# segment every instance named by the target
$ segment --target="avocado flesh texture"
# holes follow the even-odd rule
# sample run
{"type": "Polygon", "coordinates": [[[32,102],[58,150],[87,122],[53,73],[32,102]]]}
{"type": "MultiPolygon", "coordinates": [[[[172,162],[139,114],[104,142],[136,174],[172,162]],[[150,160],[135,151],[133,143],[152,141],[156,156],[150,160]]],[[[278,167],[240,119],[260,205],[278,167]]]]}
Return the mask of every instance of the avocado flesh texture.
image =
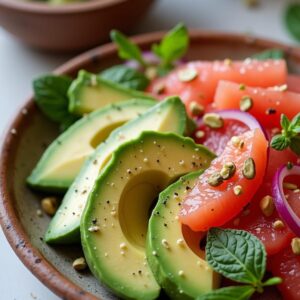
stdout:
{"type": "Polygon", "coordinates": [[[62,203],[55,215],[52,219],[45,235],[45,241],[49,243],[58,243],[63,244],[80,242],[80,233],[79,228],[81,215],[88,198],[89,194],[93,187],[95,181],[99,174],[103,169],[114,151],[122,144],[139,136],[142,131],[149,130],[164,132],[174,132],[182,135],[185,131],[187,117],[184,105],[178,97],[171,97],[166,100],[157,104],[153,107],[137,118],[116,129],[105,142],[99,145],[96,150],[88,159],[83,166],[80,172],[64,197],[62,203]]]}
{"type": "Polygon", "coordinates": [[[142,92],[137,91],[129,89],[117,84],[103,79],[98,75],[90,73],[84,70],[80,70],[78,77],[72,82],[68,92],[69,100],[69,111],[77,115],[82,115],[86,114],[103,107],[111,103],[128,100],[134,98],[150,100],[156,100],[152,97],[142,92]]]}
{"type": "Polygon", "coordinates": [[[79,120],[58,137],[46,150],[35,168],[27,179],[27,183],[34,188],[45,191],[51,191],[62,192],[68,189],[78,174],[84,162],[94,151],[97,146],[105,140],[114,129],[135,118],[156,104],[156,101],[135,99],[108,105],[90,114],[79,120]]]}
{"type": "Polygon", "coordinates": [[[159,288],[149,268],[145,255],[145,244],[148,220],[152,204],[160,192],[182,175],[202,167],[207,168],[215,155],[201,145],[196,145],[192,139],[182,137],[172,133],[143,132],[140,137],[121,146],[113,155],[105,170],[98,178],[90,196],[81,221],[81,236],[84,253],[91,270],[98,279],[109,287],[118,295],[126,299],[155,299],[159,293],[159,288]],[[96,221],[100,231],[90,233],[89,229],[96,221]]]}
{"type": "Polygon", "coordinates": [[[158,283],[164,289],[171,299],[186,300],[191,300],[219,286],[220,278],[218,274],[214,272],[205,260],[205,251],[200,249],[200,243],[201,239],[206,237],[204,233],[195,233],[187,228],[183,228],[177,217],[179,213],[181,203],[184,199],[187,190],[193,187],[203,171],[200,170],[184,176],[166,189],[159,195],[159,200],[153,211],[149,222],[147,240],[147,258],[151,269],[158,283]],[[169,249],[166,249],[161,242],[165,238],[169,245],[169,249]],[[182,239],[183,244],[177,244],[182,239]],[[178,271],[183,271],[182,276],[178,271]]]}

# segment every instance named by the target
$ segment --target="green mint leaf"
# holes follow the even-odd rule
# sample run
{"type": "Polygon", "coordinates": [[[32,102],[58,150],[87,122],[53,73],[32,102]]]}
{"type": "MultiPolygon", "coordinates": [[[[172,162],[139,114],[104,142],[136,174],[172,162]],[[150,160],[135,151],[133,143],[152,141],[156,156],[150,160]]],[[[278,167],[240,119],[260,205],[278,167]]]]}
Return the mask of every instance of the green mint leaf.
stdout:
{"type": "Polygon", "coordinates": [[[112,30],[110,34],[111,39],[115,42],[118,47],[118,53],[119,57],[125,60],[130,60],[130,59],[138,61],[141,65],[146,65],[142,57],[142,55],[141,51],[139,47],[129,40],[129,38],[124,35],[120,32],[116,30],[112,30]]]}
{"type": "Polygon", "coordinates": [[[298,131],[299,133],[300,123],[300,113],[298,113],[292,120],[290,123],[289,129],[292,131],[295,131],[296,129],[296,133],[298,131]]]}
{"type": "Polygon", "coordinates": [[[276,135],[272,138],[271,143],[271,147],[276,150],[279,151],[281,151],[289,147],[290,145],[290,139],[286,137],[283,135],[276,135]]]}
{"type": "Polygon", "coordinates": [[[266,265],[266,253],[263,245],[256,237],[245,231],[241,230],[233,230],[227,229],[213,228],[209,230],[207,237],[206,254],[206,259],[215,271],[221,274],[225,277],[238,282],[250,284],[256,287],[261,287],[261,281],[265,273],[266,265]]]}
{"type": "Polygon", "coordinates": [[[251,286],[233,286],[231,287],[227,287],[214,290],[206,294],[200,296],[195,299],[197,300],[246,300],[250,298],[255,291],[255,289],[251,286]]]}
{"type": "Polygon", "coordinates": [[[279,49],[269,49],[252,55],[252,58],[258,59],[258,60],[277,59],[283,59],[285,58],[285,54],[283,50],[279,49]]]}
{"type": "Polygon", "coordinates": [[[45,75],[38,78],[33,81],[34,99],[37,105],[44,114],[51,120],[58,123],[63,123],[64,128],[74,122],[77,118],[70,114],[68,110],[69,101],[68,99],[67,92],[72,81],[72,79],[66,76],[49,75],[45,75]]]}
{"type": "Polygon", "coordinates": [[[293,3],[288,6],[286,11],[285,14],[285,20],[286,26],[289,32],[296,40],[300,41],[300,4],[298,3],[293,3]]]}
{"type": "Polygon", "coordinates": [[[263,283],[263,286],[268,286],[277,285],[281,283],[282,283],[282,279],[279,277],[273,277],[267,280],[263,283]]]}
{"type": "Polygon", "coordinates": [[[186,53],[189,44],[189,40],[188,31],[186,27],[183,23],[180,23],[176,26],[164,36],[160,43],[152,45],[152,50],[161,60],[161,65],[165,67],[171,66],[174,61],[182,57],[186,53]]]}
{"type": "Polygon", "coordinates": [[[127,66],[123,65],[117,65],[107,69],[100,73],[101,78],[114,82],[126,87],[127,88],[137,90],[141,90],[143,91],[148,86],[149,82],[148,78],[143,74],[142,73],[127,66]]]}
{"type": "Polygon", "coordinates": [[[294,136],[296,137],[292,137],[291,140],[290,145],[289,145],[292,151],[299,156],[300,156],[300,136],[294,136]]]}
{"type": "Polygon", "coordinates": [[[281,118],[280,122],[282,129],[286,132],[288,132],[290,126],[290,122],[286,115],[285,114],[281,114],[281,118]]]}

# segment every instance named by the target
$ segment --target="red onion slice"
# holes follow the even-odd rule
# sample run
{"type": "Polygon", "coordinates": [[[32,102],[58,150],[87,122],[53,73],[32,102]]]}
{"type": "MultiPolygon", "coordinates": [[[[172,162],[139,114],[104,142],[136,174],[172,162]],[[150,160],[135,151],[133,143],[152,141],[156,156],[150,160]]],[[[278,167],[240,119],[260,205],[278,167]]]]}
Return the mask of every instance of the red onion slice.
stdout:
{"type": "MultiPolygon", "coordinates": [[[[254,118],[251,114],[237,110],[231,109],[233,110],[220,110],[212,111],[212,113],[215,113],[221,116],[223,119],[228,120],[235,120],[245,124],[247,127],[248,125],[249,130],[252,130],[257,128],[261,129],[265,136],[268,141],[268,137],[264,129],[261,125],[256,118],[254,118]]],[[[202,120],[202,118],[197,120],[197,122],[199,126],[203,125],[202,120]]]]}
{"type": "Polygon", "coordinates": [[[300,165],[295,165],[290,169],[285,165],[278,169],[273,178],[272,186],[272,190],[273,196],[278,213],[281,217],[295,234],[300,237],[300,219],[293,210],[285,197],[283,189],[283,182],[285,177],[291,175],[300,175],[300,165]]]}

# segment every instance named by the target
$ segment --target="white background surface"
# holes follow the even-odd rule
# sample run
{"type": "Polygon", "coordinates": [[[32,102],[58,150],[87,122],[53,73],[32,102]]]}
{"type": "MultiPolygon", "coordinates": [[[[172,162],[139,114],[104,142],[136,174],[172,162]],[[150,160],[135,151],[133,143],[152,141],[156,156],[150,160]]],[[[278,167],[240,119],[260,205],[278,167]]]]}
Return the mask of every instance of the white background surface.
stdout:
{"type": "MultiPolygon", "coordinates": [[[[258,8],[252,9],[246,8],[242,0],[159,0],[142,22],[134,31],[134,33],[170,28],[180,21],[184,22],[189,26],[195,28],[203,28],[244,33],[249,33],[278,40],[287,43],[295,43],[288,35],[283,26],[282,16],[285,4],[292,1],[276,0],[260,0],[261,4],[258,8]]],[[[31,93],[31,80],[41,74],[51,71],[71,56],[65,55],[53,55],[35,51],[22,45],[0,27],[0,135],[10,119],[31,93]]],[[[0,300],[57,300],[58,298],[38,281],[22,264],[11,249],[6,240],[0,228],[0,300]]]]}

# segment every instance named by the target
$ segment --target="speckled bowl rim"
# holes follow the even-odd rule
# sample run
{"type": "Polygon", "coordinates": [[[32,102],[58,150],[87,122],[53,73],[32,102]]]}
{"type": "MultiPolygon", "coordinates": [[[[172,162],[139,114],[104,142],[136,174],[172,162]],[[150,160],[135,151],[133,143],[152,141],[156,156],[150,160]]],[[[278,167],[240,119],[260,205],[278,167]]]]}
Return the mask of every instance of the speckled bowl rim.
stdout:
{"type": "MultiPolygon", "coordinates": [[[[16,254],[28,269],[42,282],[51,290],[56,294],[66,300],[95,300],[99,298],[83,290],[64,276],[47,261],[42,255],[30,242],[30,240],[22,226],[18,221],[18,214],[14,207],[15,200],[12,189],[9,185],[7,177],[10,165],[14,160],[20,134],[26,127],[25,115],[21,112],[25,109],[31,114],[36,113],[36,108],[31,96],[20,110],[8,128],[4,135],[0,160],[0,222],[5,235],[8,241],[16,254]],[[17,134],[12,134],[12,129],[16,130],[17,134]]],[[[264,39],[243,35],[213,32],[196,30],[190,30],[191,41],[215,43],[237,43],[256,47],[260,50],[268,48],[281,48],[291,57],[300,64],[300,49],[264,39]]],[[[70,60],[54,71],[55,74],[70,74],[82,68],[92,61],[98,61],[104,57],[111,56],[116,54],[116,47],[112,44],[107,44],[88,51],[70,60]]],[[[135,42],[145,48],[154,42],[158,41],[165,32],[155,32],[134,37],[135,42]]]]}
{"type": "Polygon", "coordinates": [[[122,3],[126,2],[130,2],[132,0],[96,0],[79,3],[70,3],[63,5],[50,5],[46,3],[33,2],[22,0],[0,0],[0,7],[2,6],[8,8],[18,11],[30,13],[45,14],[71,14],[80,13],[103,9],[122,3]]]}

